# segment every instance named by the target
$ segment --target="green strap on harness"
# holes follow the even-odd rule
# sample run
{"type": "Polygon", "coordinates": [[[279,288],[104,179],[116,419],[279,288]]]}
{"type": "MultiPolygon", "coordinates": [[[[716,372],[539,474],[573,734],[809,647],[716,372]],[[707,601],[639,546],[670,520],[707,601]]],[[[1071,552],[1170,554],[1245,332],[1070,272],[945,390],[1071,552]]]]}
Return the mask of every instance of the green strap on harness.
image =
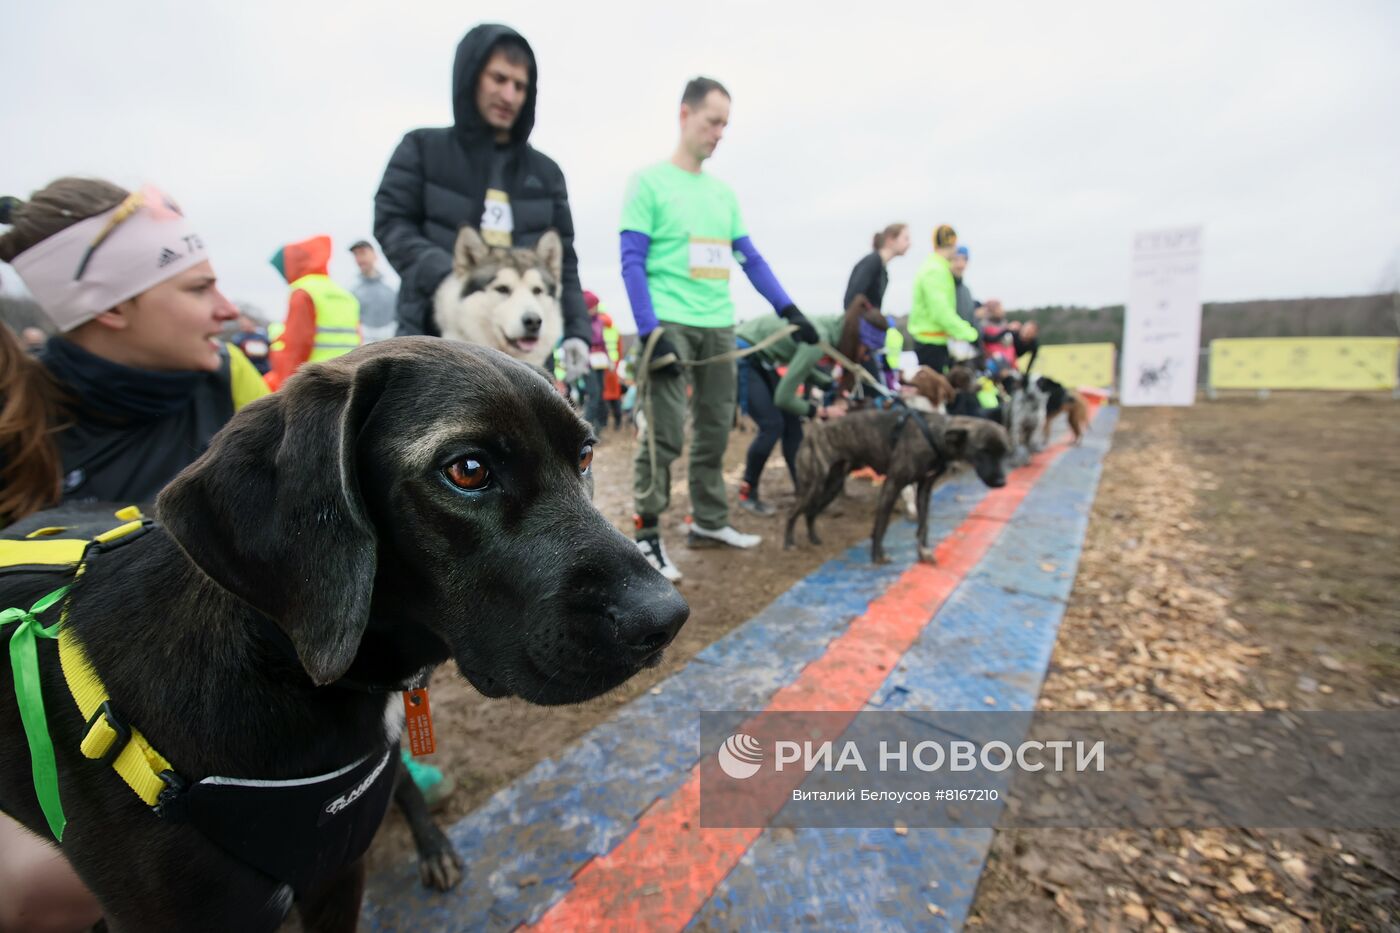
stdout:
{"type": "Polygon", "coordinates": [[[27,611],[16,608],[0,611],[0,629],[11,623],[19,623],[10,636],[10,654],[15,690],[22,722],[28,740],[36,794],[55,839],[61,842],[66,823],[60,800],[55,756],[46,721],[37,657],[37,638],[57,639],[60,622],[44,628],[36,618],[69,593],[70,586],[65,586],[44,596],[27,611]]]}

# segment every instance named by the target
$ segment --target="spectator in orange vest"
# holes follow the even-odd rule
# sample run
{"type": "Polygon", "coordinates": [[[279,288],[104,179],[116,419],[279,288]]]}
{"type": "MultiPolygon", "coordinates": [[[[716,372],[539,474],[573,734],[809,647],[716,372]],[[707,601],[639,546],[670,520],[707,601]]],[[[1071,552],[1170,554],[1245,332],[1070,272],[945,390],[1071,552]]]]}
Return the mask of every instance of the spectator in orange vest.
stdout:
{"type": "Polygon", "coordinates": [[[271,370],[265,379],[274,391],[304,363],[331,359],[355,349],[361,342],[359,327],[359,303],[355,296],[328,278],[328,267],[332,246],[330,236],[318,236],[282,247],[272,258],[271,263],[292,288],[284,328],[271,348],[271,370]]]}

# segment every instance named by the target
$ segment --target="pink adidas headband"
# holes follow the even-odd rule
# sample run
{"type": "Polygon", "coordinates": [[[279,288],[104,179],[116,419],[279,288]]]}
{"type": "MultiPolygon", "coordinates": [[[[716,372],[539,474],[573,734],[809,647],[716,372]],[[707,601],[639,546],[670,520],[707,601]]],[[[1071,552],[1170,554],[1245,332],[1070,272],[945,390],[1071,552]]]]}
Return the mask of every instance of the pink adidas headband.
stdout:
{"type": "Polygon", "coordinates": [[[112,209],[79,222],[51,236],[16,256],[11,263],[24,283],[61,332],[69,332],[107,310],[208,259],[203,242],[171,199],[154,187],[146,186],[112,209]]]}

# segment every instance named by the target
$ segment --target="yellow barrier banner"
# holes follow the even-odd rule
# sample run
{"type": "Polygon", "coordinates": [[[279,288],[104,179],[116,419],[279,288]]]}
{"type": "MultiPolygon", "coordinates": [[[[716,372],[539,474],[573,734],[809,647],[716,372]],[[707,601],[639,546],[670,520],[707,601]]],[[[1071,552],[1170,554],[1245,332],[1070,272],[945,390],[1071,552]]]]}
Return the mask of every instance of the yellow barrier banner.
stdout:
{"type": "Polygon", "coordinates": [[[1397,355],[1400,351],[1400,339],[1383,337],[1313,337],[1309,338],[1224,338],[1213,340],[1210,346],[1209,378],[1211,387],[1217,389],[1344,390],[1360,391],[1394,389],[1397,384],[1397,355]]]}
{"type": "MultiPolygon", "coordinates": [[[[1111,389],[1114,385],[1114,375],[1116,370],[1115,347],[1114,343],[1094,343],[1090,344],[1042,345],[1036,359],[1036,374],[1046,376],[1069,388],[1092,387],[1111,389]]],[[[1030,356],[1026,354],[1018,362],[1023,372],[1029,362],[1030,356]]]]}

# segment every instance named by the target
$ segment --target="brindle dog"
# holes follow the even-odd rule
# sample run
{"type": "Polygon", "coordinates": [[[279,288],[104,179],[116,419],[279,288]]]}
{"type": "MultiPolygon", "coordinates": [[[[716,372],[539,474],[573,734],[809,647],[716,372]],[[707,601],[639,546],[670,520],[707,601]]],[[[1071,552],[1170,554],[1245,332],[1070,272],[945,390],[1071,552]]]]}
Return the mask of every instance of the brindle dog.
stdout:
{"type": "Polygon", "coordinates": [[[885,476],[878,501],[872,537],[872,561],[878,564],[887,562],[882,540],[901,489],[916,483],[919,558],[933,563],[933,553],[927,546],[929,493],[937,480],[955,463],[970,463],[984,483],[993,488],[1006,484],[1003,461],[1011,446],[1005,430],[988,420],[920,413],[906,409],[856,412],[827,423],[814,424],[807,433],[797,457],[797,500],[787,520],[784,548],[794,547],[794,527],[799,516],[805,516],[810,542],[820,544],[815,528],[816,517],[836,498],[849,471],[866,466],[885,476]]]}

